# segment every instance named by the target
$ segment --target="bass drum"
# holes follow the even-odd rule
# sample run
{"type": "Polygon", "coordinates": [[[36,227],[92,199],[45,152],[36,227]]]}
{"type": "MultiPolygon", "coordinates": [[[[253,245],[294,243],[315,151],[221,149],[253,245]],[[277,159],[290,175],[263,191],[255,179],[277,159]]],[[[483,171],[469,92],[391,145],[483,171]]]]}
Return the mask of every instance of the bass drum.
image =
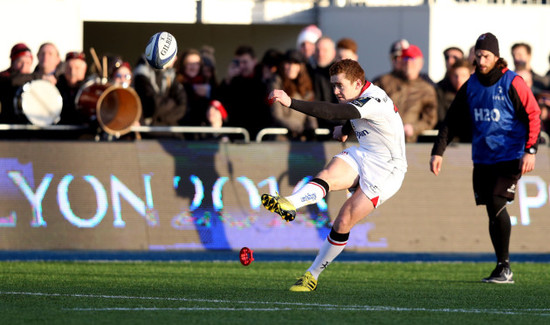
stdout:
{"type": "Polygon", "coordinates": [[[39,126],[47,126],[55,124],[59,122],[63,104],[63,100],[61,95],[57,88],[50,82],[46,80],[34,80],[26,83],[18,89],[14,98],[14,107],[17,115],[24,115],[31,124],[39,126]]]}
{"type": "Polygon", "coordinates": [[[117,137],[129,133],[132,126],[141,119],[142,109],[140,98],[133,88],[120,86],[92,81],[88,81],[79,90],[75,99],[76,107],[91,120],[96,120],[104,131],[117,137]]]}

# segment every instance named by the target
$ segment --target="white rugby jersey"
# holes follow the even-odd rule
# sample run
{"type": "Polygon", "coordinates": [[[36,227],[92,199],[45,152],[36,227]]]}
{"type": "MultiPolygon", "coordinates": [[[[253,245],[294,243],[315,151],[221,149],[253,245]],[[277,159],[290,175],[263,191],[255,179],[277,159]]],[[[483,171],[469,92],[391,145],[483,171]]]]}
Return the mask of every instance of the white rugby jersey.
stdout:
{"type": "Polygon", "coordinates": [[[402,120],[393,102],[383,89],[367,81],[359,98],[350,102],[361,114],[361,118],[350,120],[361,148],[372,154],[372,158],[384,164],[388,164],[404,171],[407,169],[404,129],[402,120]]]}

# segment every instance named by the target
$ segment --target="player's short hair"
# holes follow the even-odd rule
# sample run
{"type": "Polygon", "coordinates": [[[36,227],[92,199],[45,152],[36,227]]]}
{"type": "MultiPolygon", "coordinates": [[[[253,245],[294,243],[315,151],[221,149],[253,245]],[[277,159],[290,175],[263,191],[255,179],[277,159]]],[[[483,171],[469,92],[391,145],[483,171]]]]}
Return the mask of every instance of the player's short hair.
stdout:
{"type": "Polygon", "coordinates": [[[358,79],[362,80],[364,83],[365,77],[365,73],[363,69],[357,61],[349,59],[346,59],[335,62],[330,68],[329,71],[330,77],[344,72],[345,78],[353,82],[358,79]]]}

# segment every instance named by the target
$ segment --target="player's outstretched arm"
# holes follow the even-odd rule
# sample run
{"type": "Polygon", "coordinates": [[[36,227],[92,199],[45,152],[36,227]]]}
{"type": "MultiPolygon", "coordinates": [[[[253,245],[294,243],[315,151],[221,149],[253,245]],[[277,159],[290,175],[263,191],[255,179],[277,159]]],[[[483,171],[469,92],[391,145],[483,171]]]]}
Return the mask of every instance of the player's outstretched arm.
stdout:
{"type": "Polygon", "coordinates": [[[291,99],[285,91],[277,89],[275,89],[269,94],[268,99],[270,105],[276,102],[280,102],[283,106],[288,107],[291,105],[291,99]]]}
{"type": "Polygon", "coordinates": [[[441,169],[443,158],[442,156],[436,155],[432,155],[430,161],[430,169],[437,177],[441,169]]]}
{"type": "Polygon", "coordinates": [[[319,118],[330,120],[346,120],[360,118],[361,114],[355,106],[345,103],[315,102],[292,99],[282,90],[277,89],[272,91],[268,97],[269,103],[279,102],[284,106],[289,107],[297,111],[319,118]]]}

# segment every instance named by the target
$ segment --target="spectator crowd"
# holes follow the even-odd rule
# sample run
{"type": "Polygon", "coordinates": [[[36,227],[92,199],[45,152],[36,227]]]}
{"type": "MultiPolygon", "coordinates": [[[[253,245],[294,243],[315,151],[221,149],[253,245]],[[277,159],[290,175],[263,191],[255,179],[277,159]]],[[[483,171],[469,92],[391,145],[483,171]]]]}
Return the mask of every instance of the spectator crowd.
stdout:
{"type": "MultiPolygon", "coordinates": [[[[171,65],[162,70],[153,69],[143,56],[133,65],[117,55],[108,55],[102,63],[94,56],[94,66],[88,66],[85,53],[77,51],[61,55],[54,43],[42,43],[36,54],[38,61],[35,65],[32,50],[23,43],[14,44],[10,53],[11,65],[0,73],[0,124],[36,124],[36,116],[31,118],[25,109],[23,101],[33,97],[41,106],[42,114],[54,115],[37,120],[49,124],[84,126],[96,139],[102,132],[94,117],[80,107],[79,100],[93,84],[99,83],[134,89],[141,104],[140,115],[134,126],[205,126],[217,128],[225,126],[245,128],[253,140],[265,128],[284,128],[288,133],[268,136],[267,140],[307,141],[326,140],[331,137],[315,132],[320,128],[330,129],[345,122],[321,120],[290,109],[277,103],[270,104],[266,98],[272,89],[282,89],[292,97],[300,100],[337,102],[330,81],[328,70],[334,62],[344,59],[359,60],[358,45],[352,38],[332,39],[324,35],[318,27],[311,25],[304,28],[297,36],[296,48],[282,50],[273,48],[259,56],[252,45],[240,45],[235,49],[233,59],[227,68],[223,79],[218,78],[214,47],[207,46],[197,49],[183,49],[171,65]],[[46,82],[60,93],[48,103],[52,96],[41,94],[39,85],[46,82]]],[[[389,52],[389,72],[374,78],[372,82],[384,89],[394,102],[402,118],[407,142],[419,142],[428,131],[437,129],[444,119],[448,108],[460,88],[475,70],[475,61],[470,50],[468,57],[460,47],[448,47],[443,53],[447,69],[444,78],[436,83],[421,72],[424,64],[423,50],[405,39],[394,41],[389,52]]],[[[513,59],[513,70],[524,79],[533,92],[541,109],[542,130],[549,133],[550,127],[548,112],[550,105],[550,70],[544,75],[535,74],[531,65],[531,45],[519,41],[510,48],[513,59]]],[[[210,133],[159,133],[142,135],[146,137],[168,137],[193,140],[206,139],[233,140],[233,136],[210,133]]],[[[121,137],[127,140],[142,136],[133,133],[121,137]]]]}

